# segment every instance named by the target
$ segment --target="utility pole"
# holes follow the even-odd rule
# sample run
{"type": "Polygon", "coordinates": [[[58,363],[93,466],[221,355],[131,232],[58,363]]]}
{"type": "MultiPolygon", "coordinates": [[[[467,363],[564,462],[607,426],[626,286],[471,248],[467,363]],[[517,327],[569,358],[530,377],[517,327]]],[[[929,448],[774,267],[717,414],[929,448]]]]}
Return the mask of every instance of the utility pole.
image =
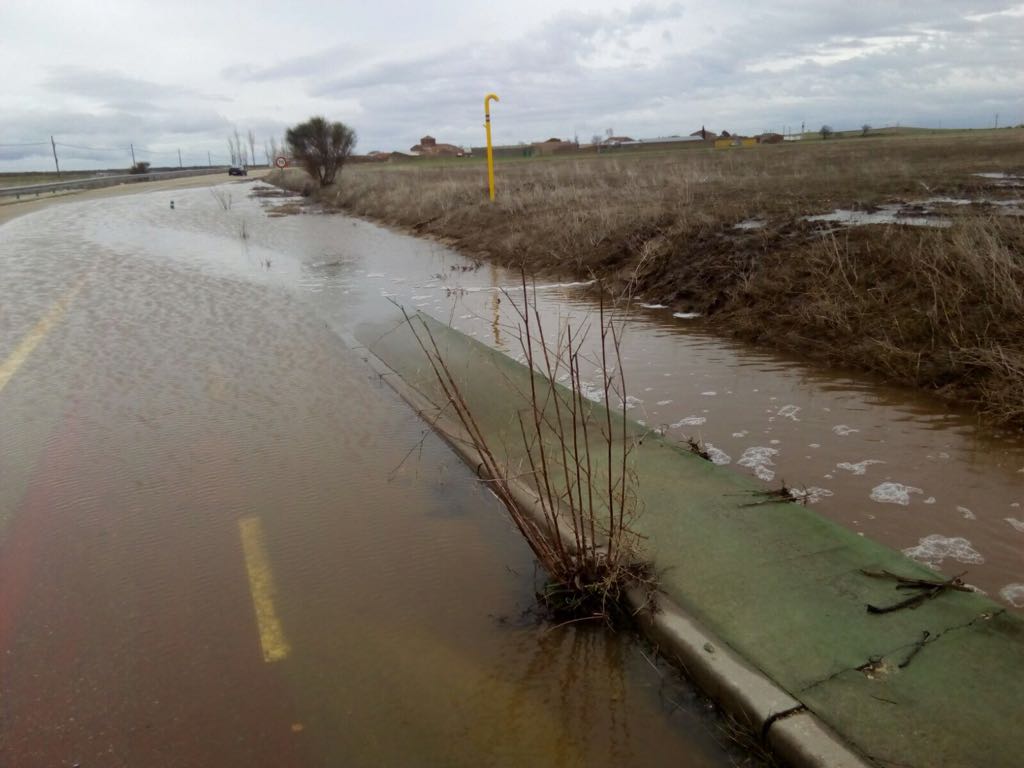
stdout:
{"type": "Polygon", "coordinates": [[[180,148],[178,149],[179,169],[183,168],[181,155],[180,148]]]}
{"type": "Polygon", "coordinates": [[[994,124],[994,128],[998,130],[999,124],[999,112],[995,113],[994,124]]]}
{"type": "Polygon", "coordinates": [[[61,177],[55,143],[53,136],[51,134],[51,144],[54,158],[55,162],[56,171],[59,181],[61,177]]]}
{"type": "Polygon", "coordinates": [[[136,166],[136,161],[134,153],[134,149],[133,144],[130,144],[130,148],[132,160],[132,164],[133,168],[136,166]]]}
{"type": "Polygon", "coordinates": [[[208,150],[208,166],[211,167],[212,167],[212,159],[211,154],[208,150]]]}

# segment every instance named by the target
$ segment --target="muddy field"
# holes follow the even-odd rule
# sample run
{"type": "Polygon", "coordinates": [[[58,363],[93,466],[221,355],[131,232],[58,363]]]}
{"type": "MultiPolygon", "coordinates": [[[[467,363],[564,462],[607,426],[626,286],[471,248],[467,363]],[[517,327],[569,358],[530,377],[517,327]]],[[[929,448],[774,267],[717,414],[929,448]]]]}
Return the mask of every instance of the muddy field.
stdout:
{"type": "MultiPolygon", "coordinates": [[[[970,405],[996,422],[1024,425],[1024,259],[1024,129],[951,136],[851,139],[740,150],[693,150],[684,152],[511,162],[498,165],[499,200],[488,205],[482,164],[352,166],[346,169],[341,186],[313,194],[323,204],[443,240],[469,255],[533,273],[598,278],[609,290],[710,318],[722,332],[832,363],[882,374],[891,382],[917,386],[970,405]]],[[[300,171],[273,176],[278,183],[299,190],[308,183],[300,171]]]]}

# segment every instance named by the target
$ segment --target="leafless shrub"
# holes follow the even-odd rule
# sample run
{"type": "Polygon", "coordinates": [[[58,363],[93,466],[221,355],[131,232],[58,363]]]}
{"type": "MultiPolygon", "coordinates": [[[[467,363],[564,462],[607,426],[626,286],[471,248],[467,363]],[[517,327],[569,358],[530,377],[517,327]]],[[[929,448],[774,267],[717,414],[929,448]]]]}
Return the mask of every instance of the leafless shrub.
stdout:
{"type": "MultiPolygon", "coordinates": [[[[576,618],[609,617],[616,613],[624,587],[639,581],[650,583],[650,567],[640,559],[640,537],[632,525],[638,513],[637,478],[631,462],[636,440],[625,415],[597,406],[585,396],[580,371],[582,346],[590,328],[565,324],[550,344],[523,276],[522,305],[513,303],[519,316],[521,348],[531,374],[525,398],[526,407],[516,415],[529,477],[537,495],[541,521],[524,512],[512,487],[511,468],[501,465],[449,368],[430,329],[420,316],[405,316],[440,385],[446,399],[482,460],[483,474],[551,579],[542,597],[556,613],[576,618]],[[568,376],[565,388],[557,381],[568,376]]],[[[599,366],[604,403],[626,398],[621,362],[621,326],[607,316],[602,305],[599,323],[599,366]]]]}

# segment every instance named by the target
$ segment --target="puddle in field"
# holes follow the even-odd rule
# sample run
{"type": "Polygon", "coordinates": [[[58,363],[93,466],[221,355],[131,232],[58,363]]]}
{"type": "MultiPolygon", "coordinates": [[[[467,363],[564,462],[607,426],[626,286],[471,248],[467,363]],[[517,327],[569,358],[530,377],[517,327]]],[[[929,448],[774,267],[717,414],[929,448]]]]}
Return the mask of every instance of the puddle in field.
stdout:
{"type": "Polygon", "coordinates": [[[1005,187],[1024,187],[1024,175],[1016,174],[1005,172],[981,172],[972,174],[977,177],[986,179],[992,181],[992,186],[1005,187]]]}
{"type": "Polygon", "coordinates": [[[767,225],[767,221],[760,219],[745,219],[733,225],[733,229],[749,231],[764,229],[767,225]]]}
{"type": "Polygon", "coordinates": [[[918,209],[911,213],[904,204],[895,203],[881,205],[872,211],[845,209],[837,209],[829,213],[802,217],[804,221],[834,223],[846,226],[854,226],[880,224],[894,224],[923,227],[946,228],[953,224],[950,219],[932,215],[922,215],[930,212],[918,209]]]}

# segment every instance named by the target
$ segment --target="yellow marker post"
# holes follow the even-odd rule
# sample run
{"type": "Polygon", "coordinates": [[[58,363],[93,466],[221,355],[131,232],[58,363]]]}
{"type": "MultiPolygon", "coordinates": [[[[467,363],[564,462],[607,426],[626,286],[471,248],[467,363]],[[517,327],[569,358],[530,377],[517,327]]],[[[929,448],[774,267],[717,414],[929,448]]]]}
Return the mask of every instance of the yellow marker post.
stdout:
{"type": "Polygon", "coordinates": [[[485,110],[485,121],[489,190],[489,197],[492,202],[495,200],[495,186],[491,129],[489,105],[491,100],[500,101],[499,97],[495,93],[490,93],[486,95],[484,102],[485,110]]]}

